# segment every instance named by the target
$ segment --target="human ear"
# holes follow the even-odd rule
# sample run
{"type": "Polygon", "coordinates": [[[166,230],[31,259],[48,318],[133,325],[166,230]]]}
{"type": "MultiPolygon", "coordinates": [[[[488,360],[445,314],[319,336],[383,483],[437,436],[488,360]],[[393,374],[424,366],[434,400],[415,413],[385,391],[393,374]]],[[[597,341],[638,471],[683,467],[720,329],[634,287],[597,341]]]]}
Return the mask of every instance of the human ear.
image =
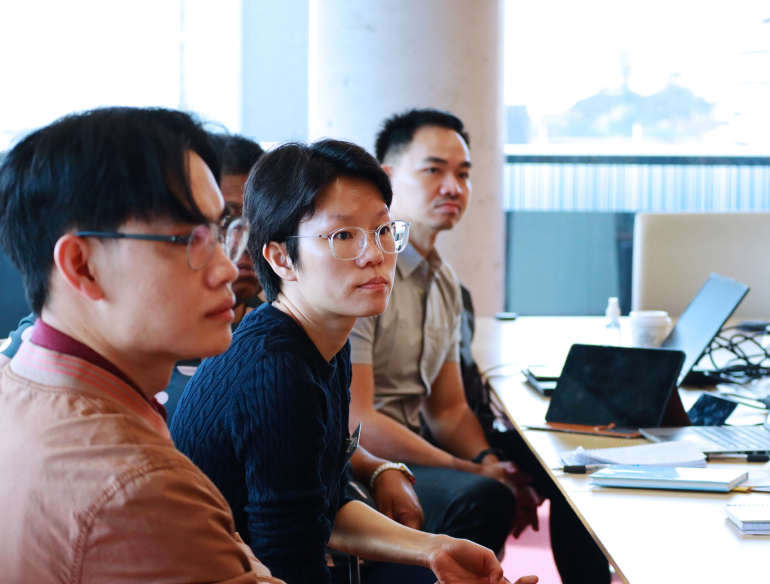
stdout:
{"type": "Polygon", "coordinates": [[[271,242],[263,247],[263,256],[277,275],[284,280],[289,281],[296,281],[297,277],[295,268],[291,260],[288,255],[285,244],[280,244],[276,242],[271,242]]]}
{"type": "Polygon", "coordinates": [[[73,234],[64,234],[57,242],[54,249],[54,262],[59,273],[66,283],[90,300],[99,300],[105,297],[104,293],[100,286],[94,269],[91,243],[86,239],[78,237],[73,234]]]}
{"type": "Polygon", "coordinates": [[[381,164],[381,167],[388,177],[388,178],[392,180],[393,176],[393,169],[392,165],[386,164],[381,164]]]}

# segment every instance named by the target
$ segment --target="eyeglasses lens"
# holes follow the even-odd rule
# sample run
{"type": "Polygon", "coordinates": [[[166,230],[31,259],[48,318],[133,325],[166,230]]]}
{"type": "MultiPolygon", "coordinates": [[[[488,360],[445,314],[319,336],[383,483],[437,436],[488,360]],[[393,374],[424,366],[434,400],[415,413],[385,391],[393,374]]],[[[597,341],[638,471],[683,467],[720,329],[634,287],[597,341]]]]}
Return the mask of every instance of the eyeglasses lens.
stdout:
{"type": "Polygon", "coordinates": [[[349,228],[335,232],[332,239],[333,252],[336,257],[343,260],[356,259],[362,252],[366,244],[366,239],[368,235],[363,229],[357,228],[349,228]]]}
{"type": "Polygon", "coordinates": [[[228,225],[225,237],[225,251],[227,255],[233,262],[237,262],[243,254],[246,248],[250,231],[248,223],[244,218],[237,218],[228,225]]]}
{"type": "Polygon", "coordinates": [[[218,241],[222,240],[226,256],[233,262],[237,262],[244,253],[248,241],[249,231],[248,221],[243,218],[237,218],[228,224],[223,239],[220,235],[221,231],[219,225],[199,225],[193,231],[189,240],[187,253],[188,257],[188,263],[191,269],[196,270],[203,268],[211,258],[218,241]]]}
{"type": "Polygon", "coordinates": [[[405,248],[408,241],[408,223],[399,220],[384,225],[379,229],[378,236],[381,249],[387,253],[393,254],[401,252],[405,248]]]}
{"type": "Polygon", "coordinates": [[[194,270],[200,269],[208,262],[212,255],[216,244],[216,235],[210,226],[206,225],[199,225],[191,233],[187,251],[189,267],[194,270]]]}

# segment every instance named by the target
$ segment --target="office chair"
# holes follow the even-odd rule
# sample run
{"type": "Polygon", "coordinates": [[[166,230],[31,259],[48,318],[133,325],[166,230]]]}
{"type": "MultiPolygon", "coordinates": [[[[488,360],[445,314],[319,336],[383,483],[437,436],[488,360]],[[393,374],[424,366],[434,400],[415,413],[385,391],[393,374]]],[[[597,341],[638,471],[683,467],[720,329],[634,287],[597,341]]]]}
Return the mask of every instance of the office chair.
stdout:
{"type": "Polygon", "coordinates": [[[673,317],[679,316],[712,272],[735,279],[750,286],[750,291],[734,314],[740,317],[770,317],[770,212],[736,213],[638,213],[635,219],[632,278],[632,309],[637,310],[665,310],[673,317]]]}

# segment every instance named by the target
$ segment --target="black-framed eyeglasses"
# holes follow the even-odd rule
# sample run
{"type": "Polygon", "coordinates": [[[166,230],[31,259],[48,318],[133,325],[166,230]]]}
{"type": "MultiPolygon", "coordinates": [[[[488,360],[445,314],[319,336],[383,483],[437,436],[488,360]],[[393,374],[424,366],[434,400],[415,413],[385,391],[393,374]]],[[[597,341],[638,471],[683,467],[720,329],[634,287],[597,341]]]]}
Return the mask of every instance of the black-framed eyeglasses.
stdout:
{"type": "Polygon", "coordinates": [[[233,263],[237,262],[244,253],[247,243],[250,229],[248,221],[245,217],[227,217],[218,223],[201,224],[194,228],[189,235],[136,234],[128,233],[92,231],[79,231],[75,235],[81,237],[127,239],[166,242],[187,245],[187,264],[193,270],[200,270],[206,265],[213,255],[217,243],[222,243],[227,256],[233,263]]]}
{"type": "Polygon", "coordinates": [[[358,227],[346,227],[335,230],[328,234],[320,235],[314,235],[288,236],[292,238],[301,238],[305,237],[324,238],[328,240],[333,257],[342,260],[354,260],[360,257],[365,251],[369,238],[369,233],[374,234],[374,239],[377,246],[381,251],[387,254],[397,254],[404,250],[408,242],[410,223],[402,220],[395,220],[384,223],[375,230],[368,230],[358,227]]]}

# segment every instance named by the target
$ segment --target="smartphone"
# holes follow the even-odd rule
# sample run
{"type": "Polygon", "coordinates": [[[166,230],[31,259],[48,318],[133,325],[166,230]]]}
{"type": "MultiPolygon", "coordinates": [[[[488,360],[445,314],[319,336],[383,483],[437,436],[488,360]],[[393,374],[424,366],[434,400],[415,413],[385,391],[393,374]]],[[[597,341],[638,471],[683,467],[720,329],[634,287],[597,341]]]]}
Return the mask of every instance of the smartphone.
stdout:
{"type": "Polygon", "coordinates": [[[693,426],[722,426],[738,405],[735,401],[729,400],[713,394],[703,393],[698,399],[691,409],[687,413],[693,426]]]}
{"type": "Polygon", "coordinates": [[[495,314],[495,319],[498,320],[513,321],[518,318],[518,314],[513,312],[501,312],[495,314]]]}
{"type": "Polygon", "coordinates": [[[526,379],[527,383],[542,395],[546,396],[550,396],[555,389],[561,372],[561,368],[541,366],[533,366],[522,371],[526,379]]]}

